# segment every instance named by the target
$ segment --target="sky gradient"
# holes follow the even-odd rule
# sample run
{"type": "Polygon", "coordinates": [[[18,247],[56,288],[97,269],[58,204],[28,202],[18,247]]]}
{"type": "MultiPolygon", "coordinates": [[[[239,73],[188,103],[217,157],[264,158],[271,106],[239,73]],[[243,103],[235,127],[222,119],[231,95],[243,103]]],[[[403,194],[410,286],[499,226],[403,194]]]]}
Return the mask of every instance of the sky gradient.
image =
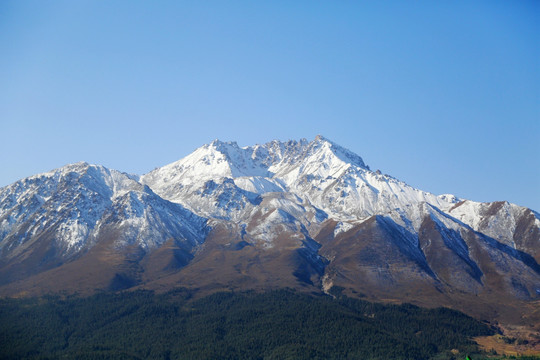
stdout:
{"type": "Polygon", "coordinates": [[[438,194],[447,193],[477,201],[505,200],[540,211],[540,1],[375,1],[371,2],[333,1],[191,1],[152,2],[134,1],[0,1],[0,132],[0,186],[77,161],[84,161],[139,175],[186,156],[196,148],[215,139],[236,141],[242,146],[275,140],[314,138],[318,133],[359,154],[373,170],[379,169],[417,188],[438,194]]]}

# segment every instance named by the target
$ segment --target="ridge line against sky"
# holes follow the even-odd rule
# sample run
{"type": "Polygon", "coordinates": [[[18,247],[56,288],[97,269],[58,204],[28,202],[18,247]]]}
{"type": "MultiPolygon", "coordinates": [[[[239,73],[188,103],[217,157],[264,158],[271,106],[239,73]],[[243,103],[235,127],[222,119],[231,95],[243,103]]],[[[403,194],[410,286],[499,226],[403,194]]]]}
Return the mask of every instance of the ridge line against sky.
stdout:
{"type": "Polygon", "coordinates": [[[0,186],[80,160],[139,175],[179,159],[213,139],[237,141],[241,147],[277,140],[313,139],[318,133],[361,156],[373,170],[379,169],[417,188],[437,194],[447,193],[477,201],[505,200],[540,211],[540,23],[540,3],[536,1],[374,2],[365,3],[341,2],[203,2],[167,1],[156,3],[141,2],[4,1],[0,3],[0,79],[0,126],[3,136],[0,145],[0,186]]]}

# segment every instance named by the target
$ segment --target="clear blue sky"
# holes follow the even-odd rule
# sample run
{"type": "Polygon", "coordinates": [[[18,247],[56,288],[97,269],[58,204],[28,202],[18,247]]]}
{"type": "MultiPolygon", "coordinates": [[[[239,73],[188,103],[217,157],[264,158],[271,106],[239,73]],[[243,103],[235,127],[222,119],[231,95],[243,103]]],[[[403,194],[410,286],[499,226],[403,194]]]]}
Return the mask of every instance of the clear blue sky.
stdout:
{"type": "Polygon", "coordinates": [[[0,187],[22,178],[78,161],[86,161],[139,175],[178,159],[214,139],[235,140],[242,146],[278,139],[311,139],[319,133],[361,155],[369,165],[426,191],[449,194],[478,201],[506,200],[540,211],[540,1],[530,1],[53,1],[0,1],[0,187]]]}

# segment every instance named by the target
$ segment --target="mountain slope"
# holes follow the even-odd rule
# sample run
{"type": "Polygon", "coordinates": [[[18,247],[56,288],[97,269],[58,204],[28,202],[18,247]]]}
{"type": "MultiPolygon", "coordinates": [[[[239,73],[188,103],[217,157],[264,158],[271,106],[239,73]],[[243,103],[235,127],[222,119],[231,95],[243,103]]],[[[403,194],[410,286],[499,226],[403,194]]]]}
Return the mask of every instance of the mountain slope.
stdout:
{"type": "Polygon", "coordinates": [[[48,173],[34,176],[0,189],[0,294],[15,294],[62,290],[92,292],[98,289],[146,288],[164,290],[177,286],[184,286],[206,292],[228,289],[260,289],[292,287],[309,291],[332,292],[332,286],[354,296],[366,296],[376,300],[416,302],[425,305],[447,305],[487,318],[519,323],[539,314],[531,309],[540,298],[540,216],[532,210],[505,202],[479,203],[449,195],[435,195],[412,187],[390,176],[371,171],[361,157],[319,135],[313,140],[279,142],[243,147],[234,142],[212,141],[184,158],[139,177],[84,163],[73,164],[48,173]]]}
{"type": "Polygon", "coordinates": [[[110,248],[119,250],[133,244],[146,250],[156,248],[169,239],[174,239],[189,251],[203,241],[205,234],[205,219],[198,217],[180,206],[161,199],[148,188],[138,183],[132,176],[99,166],[78,163],[20,181],[1,190],[0,227],[1,232],[0,251],[0,283],[6,283],[58,267],[87,254],[92,248],[112,238],[110,248]]]}

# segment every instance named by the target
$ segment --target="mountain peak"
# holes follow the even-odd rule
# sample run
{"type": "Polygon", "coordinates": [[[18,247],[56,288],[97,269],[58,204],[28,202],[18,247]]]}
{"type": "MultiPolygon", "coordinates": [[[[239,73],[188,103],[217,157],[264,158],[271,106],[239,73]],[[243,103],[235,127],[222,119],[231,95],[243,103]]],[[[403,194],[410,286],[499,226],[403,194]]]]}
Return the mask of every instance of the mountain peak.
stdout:
{"type": "Polygon", "coordinates": [[[214,139],[211,143],[206,146],[211,147],[212,147],[218,150],[220,150],[226,148],[240,148],[237,143],[236,141],[222,141],[218,139],[214,139]]]}
{"type": "Polygon", "coordinates": [[[369,170],[369,167],[365,164],[363,160],[360,156],[336,143],[321,135],[317,135],[312,142],[309,143],[309,146],[313,148],[318,148],[325,147],[335,155],[338,158],[343,161],[369,170]]]}

